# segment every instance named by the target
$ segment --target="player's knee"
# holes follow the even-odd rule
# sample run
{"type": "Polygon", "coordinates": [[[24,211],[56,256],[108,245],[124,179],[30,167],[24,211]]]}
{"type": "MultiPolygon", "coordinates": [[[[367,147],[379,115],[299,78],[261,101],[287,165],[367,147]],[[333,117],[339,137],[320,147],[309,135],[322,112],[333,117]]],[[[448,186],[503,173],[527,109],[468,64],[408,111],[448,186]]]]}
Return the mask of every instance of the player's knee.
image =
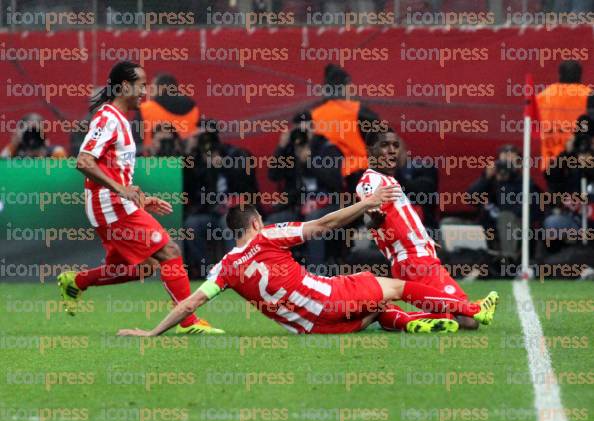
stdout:
{"type": "Polygon", "coordinates": [[[151,267],[151,269],[155,270],[159,265],[159,263],[155,258],[151,257],[149,257],[143,263],[151,267]]]}
{"type": "Polygon", "coordinates": [[[393,295],[394,295],[393,299],[398,300],[402,298],[405,284],[405,281],[398,279],[392,279],[393,291],[393,295]]]}
{"type": "Polygon", "coordinates": [[[181,250],[177,244],[171,239],[166,245],[153,256],[160,262],[176,258],[181,256],[181,250]]]}
{"type": "Polygon", "coordinates": [[[142,279],[143,278],[144,278],[152,276],[159,264],[158,260],[154,258],[150,257],[138,265],[138,269],[142,279]]]}
{"type": "Polygon", "coordinates": [[[399,300],[402,296],[405,283],[404,281],[398,279],[383,277],[378,277],[376,278],[382,289],[383,295],[383,300],[399,300]]]}
{"type": "Polygon", "coordinates": [[[181,251],[180,247],[173,241],[171,239],[167,246],[169,248],[169,252],[171,256],[171,258],[176,258],[181,256],[181,251]]]}

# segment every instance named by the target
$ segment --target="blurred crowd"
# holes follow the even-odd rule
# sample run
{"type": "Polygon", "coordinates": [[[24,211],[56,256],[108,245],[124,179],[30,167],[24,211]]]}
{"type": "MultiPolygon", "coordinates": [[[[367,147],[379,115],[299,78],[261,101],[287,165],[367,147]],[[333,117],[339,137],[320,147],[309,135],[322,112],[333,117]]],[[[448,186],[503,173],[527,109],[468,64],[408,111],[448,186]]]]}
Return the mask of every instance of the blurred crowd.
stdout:
{"type": "MultiPolygon", "coordinates": [[[[360,16],[358,24],[373,24],[377,20],[369,16],[377,16],[395,24],[410,25],[444,25],[444,21],[439,14],[458,13],[461,19],[448,24],[466,24],[464,16],[468,13],[491,15],[494,24],[505,25],[510,13],[529,13],[535,16],[539,13],[586,13],[594,10],[594,0],[527,0],[514,2],[463,0],[275,0],[190,0],[185,2],[167,4],[169,12],[193,12],[195,24],[203,26],[218,26],[222,24],[226,26],[245,26],[245,21],[238,19],[220,18],[221,14],[254,13],[263,15],[272,14],[279,16],[278,20],[283,21],[282,16],[292,15],[294,24],[320,25],[324,26],[345,24],[340,16],[347,13],[354,13],[360,16]],[[211,11],[218,14],[219,18],[214,18],[204,11],[211,11]],[[328,19],[332,15],[338,16],[333,19],[328,19]],[[411,19],[416,14],[417,18],[411,19]]],[[[13,0],[13,9],[40,12],[61,11],[82,12],[89,6],[84,2],[61,1],[47,2],[35,2],[28,0],[13,0]]],[[[162,12],[159,2],[131,2],[124,0],[115,0],[109,3],[109,12],[114,13],[141,13],[162,12]]],[[[138,21],[117,21],[118,26],[138,27],[138,21]]],[[[100,8],[98,12],[100,16],[99,22],[107,22],[107,12],[100,8]]],[[[523,22],[527,25],[535,25],[541,22],[537,19],[528,17],[523,22]]],[[[11,19],[0,20],[0,27],[11,29],[11,19]]],[[[262,18],[261,25],[274,25],[277,19],[262,18]]],[[[23,23],[20,27],[33,29],[37,26],[33,23],[23,23]]],[[[68,27],[67,23],[62,21],[60,27],[68,27]]],[[[113,26],[116,22],[108,22],[106,26],[113,26]]]]}
{"type": "MultiPolygon", "coordinates": [[[[188,202],[184,208],[184,227],[193,232],[193,238],[185,241],[184,248],[192,277],[204,277],[209,266],[220,259],[231,246],[233,240],[225,231],[224,215],[229,207],[243,201],[255,202],[268,223],[316,219],[354,201],[355,185],[367,167],[365,137],[369,131],[385,130],[398,140],[398,164],[394,176],[411,199],[424,224],[437,241],[442,217],[437,199],[415,202],[414,198],[437,198],[439,190],[438,170],[421,164],[402,139],[375,112],[359,101],[344,96],[352,82],[350,75],[340,66],[329,64],[324,71],[323,79],[325,98],[294,116],[290,130],[281,134],[273,153],[276,162],[285,162],[291,165],[249,167],[252,157],[249,151],[222,141],[220,135],[203,115],[194,100],[178,92],[178,81],[171,74],[160,74],[152,82],[150,99],[142,104],[132,124],[138,154],[142,156],[190,156],[194,165],[183,168],[184,190],[188,195],[188,202]],[[256,199],[259,189],[256,173],[262,171],[282,196],[282,200],[264,202],[256,199]]],[[[578,62],[563,62],[559,68],[559,82],[548,87],[537,98],[542,120],[572,120],[573,130],[542,133],[542,168],[547,187],[542,189],[534,182],[530,183],[530,227],[544,236],[534,236],[531,241],[532,256],[539,260],[567,258],[567,248],[577,244],[585,245],[591,250],[594,243],[585,233],[594,229],[594,123],[589,115],[592,92],[581,80],[581,68],[578,62]],[[555,199],[543,201],[547,194],[555,199]]],[[[518,146],[508,144],[494,151],[494,159],[478,178],[469,184],[468,192],[488,199],[470,204],[462,222],[479,224],[494,235],[488,237],[489,252],[497,261],[518,264],[520,260],[520,243],[522,224],[522,167],[527,165],[518,146]]],[[[311,271],[329,263],[354,262],[366,263],[383,260],[371,241],[359,238],[354,249],[352,238],[337,236],[333,238],[310,241],[296,253],[311,271]]],[[[63,157],[67,155],[63,147],[50,145],[43,135],[40,115],[28,114],[23,118],[10,143],[2,151],[2,157],[63,157]]],[[[71,155],[77,155],[84,133],[71,136],[71,155]]],[[[362,221],[357,221],[350,232],[364,231],[362,221]]]]}

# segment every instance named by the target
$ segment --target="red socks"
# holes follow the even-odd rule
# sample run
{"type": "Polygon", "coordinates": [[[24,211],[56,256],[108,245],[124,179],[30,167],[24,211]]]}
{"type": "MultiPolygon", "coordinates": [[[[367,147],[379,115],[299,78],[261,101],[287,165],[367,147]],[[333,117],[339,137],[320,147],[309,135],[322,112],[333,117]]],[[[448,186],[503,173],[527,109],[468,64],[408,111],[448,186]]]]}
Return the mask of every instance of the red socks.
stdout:
{"type": "Polygon", "coordinates": [[[82,290],[86,290],[90,286],[100,286],[124,283],[141,279],[150,276],[152,272],[147,269],[142,269],[134,265],[128,265],[122,264],[116,265],[110,264],[112,265],[105,265],[77,273],[75,280],[76,285],[82,290]]]}
{"type": "MultiPolygon", "coordinates": [[[[187,272],[184,266],[182,256],[161,262],[161,280],[163,281],[165,289],[167,290],[173,300],[176,304],[191,295],[191,291],[189,279],[187,272]]],[[[197,322],[198,318],[193,314],[184,319],[180,324],[183,327],[187,327],[197,322]]]]}
{"type": "Polygon", "coordinates": [[[450,319],[454,317],[450,314],[446,313],[412,312],[406,312],[398,306],[393,304],[388,304],[380,314],[377,320],[382,328],[386,330],[393,331],[395,330],[400,331],[405,330],[407,324],[411,321],[423,318],[428,318],[432,319],[441,318],[446,318],[450,319]]]}
{"type": "Polygon", "coordinates": [[[414,305],[424,311],[435,313],[443,313],[447,312],[471,317],[480,311],[480,307],[478,304],[460,300],[450,295],[432,287],[416,282],[405,282],[401,299],[414,305]]]}
{"type": "MultiPolygon", "coordinates": [[[[76,284],[81,290],[85,290],[90,286],[100,286],[116,284],[142,279],[151,275],[153,271],[144,266],[118,264],[118,265],[110,264],[77,273],[75,280],[76,284]]],[[[182,256],[161,263],[161,278],[165,288],[173,300],[176,304],[188,297],[191,293],[189,278],[184,266],[182,256]]],[[[184,328],[195,323],[199,320],[193,313],[180,323],[184,328]]]]}

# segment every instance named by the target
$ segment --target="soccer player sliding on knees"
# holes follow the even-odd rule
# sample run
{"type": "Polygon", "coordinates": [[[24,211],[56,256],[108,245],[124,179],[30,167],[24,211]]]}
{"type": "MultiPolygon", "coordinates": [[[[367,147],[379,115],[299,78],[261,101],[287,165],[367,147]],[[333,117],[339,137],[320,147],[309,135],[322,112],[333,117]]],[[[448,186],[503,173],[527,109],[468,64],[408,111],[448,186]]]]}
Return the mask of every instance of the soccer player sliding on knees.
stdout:
{"type": "Polygon", "coordinates": [[[211,271],[208,278],[197,291],[176,306],[163,321],[150,331],[135,329],[121,329],[118,335],[147,336],[160,335],[194,312],[202,305],[228,287],[233,289],[265,315],[293,333],[311,333],[330,334],[355,332],[364,329],[375,320],[388,329],[412,332],[455,332],[459,326],[451,315],[463,315],[484,324],[491,324],[496,307],[494,302],[485,299],[480,303],[470,303],[418,282],[407,282],[397,279],[375,276],[368,271],[345,276],[325,277],[310,273],[293,259],[290,248],[348,224],[383,203],[395,201],[398,194],[396,186],[382,186],[357,203],[308,222],[293,222],[264,226],[260,215],[252,205],[240,205],[230,209],[226,218],[228,227],[236,234],[236,245],[211,271]],[[424,312],[411,314],[392,310],[388,303],[394,300],[402,300],[421,308],[424,312]]]}
{"type": "MultiPolygon", "coordinates": [[[[124,61],[116,64],[110,72],[107,84],[97,97],[90,110],[95,111],[87,134],[81,146],[77,161],[77,167],[85,176],[85,208],[87,216],[101,240],[106,252],[105,265],[78,273],[71,271],[61,273],[58,277],[58,283],[67,312],[74,316],[78,301],[86,288],[122,283],[141,279],[151,275],[156,266],[160,266],[160,275],[165,288],[176,304],[191,296],[190,283],[179,248],[160,224],[148,212],[163,216],[172,212],[171,204],[156,197],[145,197],[138,186],[133,185],[133,177],[136,149],[129,122],[125,116],[128,111],[137,109],[146,93],[146,74],[140,65],[124,61]]],[[[192,314],[188,314],[178,322],[177,332],[186,334],[203,333],[224,333],[192,314]]]]}

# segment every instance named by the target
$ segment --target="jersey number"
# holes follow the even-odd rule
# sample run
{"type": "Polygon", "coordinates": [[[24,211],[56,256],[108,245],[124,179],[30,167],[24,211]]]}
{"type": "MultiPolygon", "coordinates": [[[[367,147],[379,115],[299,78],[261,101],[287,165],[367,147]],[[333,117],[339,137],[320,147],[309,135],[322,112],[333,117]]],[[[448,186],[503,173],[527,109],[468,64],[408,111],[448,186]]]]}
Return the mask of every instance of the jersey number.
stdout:
{"type": "Polygon", "coordinates": [[[275,304],[286,294],[286,290],[283,288],[281,288],[273,294],[270,294],[267,290],[268,285],[269,281],[269,270],[265,264],[256,261],[252,261],[252,263],[246,268],[245,273],[249,278],[256,272],[260,273],[259,289],[261,296],[265,301],[275,304]]]}

